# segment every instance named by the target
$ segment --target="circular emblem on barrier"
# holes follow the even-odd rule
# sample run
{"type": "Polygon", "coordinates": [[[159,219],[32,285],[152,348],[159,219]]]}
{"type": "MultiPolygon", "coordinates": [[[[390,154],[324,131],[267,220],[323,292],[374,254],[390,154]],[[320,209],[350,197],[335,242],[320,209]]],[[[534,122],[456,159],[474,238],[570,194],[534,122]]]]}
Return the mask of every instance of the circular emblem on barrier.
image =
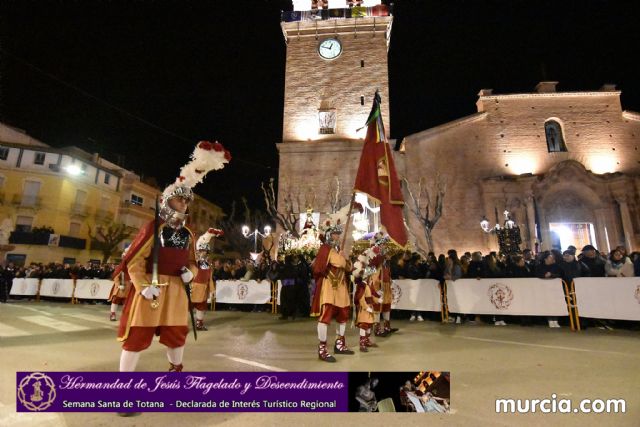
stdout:
{"type": "Polygon", "coordinates": [[[499,283],[494,283],[488,290],[488,295],[492,304],[499,310],[506,310],[510,306],[513,299],[513,293],[511,289],[507,285],[499,283]]]}
{"type": "Polygon", "coordinates": [[[61,286],[59,281],[55,281],[52,285],[52,293],[53,295],[57,295],[60,290],[60,286],[61,286]]]}
{"type": "Polygon", "coordinates": [[[639,284],[636,288],[634,296],[640,305],[640,286],[639,284]]]}
{"type": "Polygon", "coordinates": [[[20,293],[24,295],[26,292],[27,284],[25,280],[23,280],[20,286],[20,293]]]}
{"type": "Polygon", "coordinates": [[[401,298],[402,294],[402,290],[398,284],[394,281],[392,281],[391,285],[392,301],[392,305],[396,306],[401,298]]]}
{"type": "Polygon", "coordinates": [[[98,293],[100,285],[96,282],[92,282],[90,288],[90,293],[92,297],[95,297],[98,293]]]}
{"type": "Polygon", "coordinates": [[[17,388],[17,396],[19,400],[25,408],[31,411],[43,411],[50,407],[53,403],[56,397],[56,389],[53,380],[45,374],[37,372],[29,375],[21,380],[17,388]]]}
{"type": "Polygon", "coordinates": [[[238,284],[237,293],[238,297],[240,300],[244,300],[246,297],[248,293],[248,285],[246,284],[240,284],[239,286],[238,284]]]}

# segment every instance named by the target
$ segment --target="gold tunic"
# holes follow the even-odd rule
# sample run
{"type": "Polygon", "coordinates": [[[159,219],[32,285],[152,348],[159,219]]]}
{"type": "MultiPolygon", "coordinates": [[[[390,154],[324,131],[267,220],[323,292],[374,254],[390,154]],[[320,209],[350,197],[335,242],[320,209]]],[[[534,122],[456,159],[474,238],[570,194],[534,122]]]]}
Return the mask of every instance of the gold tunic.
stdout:
{"type": "Polygon", "coordinates": [[[337,307],[349,307],[351,304],[347,282],[347,275],[344,270],[349,266],[347,260],[334,249],[331,248],[328,258],[328,266],[331,266],[329,274],[323,279],[320,300],[321,306],[325,304],[331,304],[337,307]]]}
{"type": "MultiPolygon", "coordinates": [[[[188,301],[182,280],[180,276],[159,275],[158,283],[167,285],[160,287],[160,294],[157,298],[160,305],[155,309],[151,307],[151,301],[143,297],[140,293],[146,285],[151,284],[151,275],[146,272],[147,260],[151,255],[153,239],[150,239],[132,259],[127,266],[130,277],[136,292],[132,304],[128,326],[152,327],[157,326],[188,326],[189,322],[188,301]]],[[[193,244],[189,244],[189,258],[188,267],[195,277],[197,273],[197,267],[195,261],[195,253],[193,244]]]]}

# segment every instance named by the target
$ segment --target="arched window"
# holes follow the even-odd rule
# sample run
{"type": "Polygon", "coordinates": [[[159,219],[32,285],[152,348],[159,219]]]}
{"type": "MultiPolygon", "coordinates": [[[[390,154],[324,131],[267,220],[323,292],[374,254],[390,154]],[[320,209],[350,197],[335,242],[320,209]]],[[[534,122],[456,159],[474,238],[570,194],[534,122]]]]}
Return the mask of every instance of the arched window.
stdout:
{"type": "Polygon", "coordinates": [[[548,152],[568,152],[566,145],[564,141],[562,127],[558,121],[552,119],[545,122],[545,134],[548,148],[548,152]]]}

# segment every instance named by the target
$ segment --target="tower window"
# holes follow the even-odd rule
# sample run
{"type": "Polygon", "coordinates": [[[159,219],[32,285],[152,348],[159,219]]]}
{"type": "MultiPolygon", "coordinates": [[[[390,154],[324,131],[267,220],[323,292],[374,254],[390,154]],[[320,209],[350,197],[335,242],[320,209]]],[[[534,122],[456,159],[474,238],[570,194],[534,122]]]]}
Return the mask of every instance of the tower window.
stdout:
{"type": "Polygon", "coordinates": [[[361,106],[364,106],[364,96],[360,96],[360,102],[361,106]]]}
{"type": "Polygon", "coordinates": [[[561,124],[555,120],[549,120],[545,122],[545,134],[548,148],[548,152],[566,152],[568,151],[563,137],[563,133],[561,124]]]}
{"type": "Polygon", "coordinates": [[[322,110],[318,112],[319,126],[319,134],[335,134],[336,118],[336,110],[322,110]]]}
{"type": "Polygon", "coordinates": [[[365,65],[365,64],[364,60],[361,60],[360,63],[361,67],[364,67],[365,65]]]}

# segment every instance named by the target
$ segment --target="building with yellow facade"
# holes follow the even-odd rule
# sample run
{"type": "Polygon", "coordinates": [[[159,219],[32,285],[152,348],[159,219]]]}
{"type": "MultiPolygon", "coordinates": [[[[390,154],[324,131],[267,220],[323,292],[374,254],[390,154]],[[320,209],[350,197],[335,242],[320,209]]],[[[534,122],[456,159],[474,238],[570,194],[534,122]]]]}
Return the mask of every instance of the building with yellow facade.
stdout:
{"type": "MultiPolygon", "coordinates": [[[[112,260],[119,258],[119,253],[131,240],[139,228],[154,217],[155,199],[161,190],[142,181],[138,175],[100,157],[75,147],[53,148],[19,130],[0,123],[0,253],[4,261],[19,264],[38,262],[83,263],[102,260],[103,256],[98,243],[90,238],[97,228],[120,222],[131,228],[132,235],[121,243],[112,260]]],[[[194,202],[196,225],[205,220],[211,226],[224,215],[219,207],[201,198],[194,202]]],[[[193,232],[204,231],[205,225],[200,224],[203,231],[196,227],[193,232]]]]}

